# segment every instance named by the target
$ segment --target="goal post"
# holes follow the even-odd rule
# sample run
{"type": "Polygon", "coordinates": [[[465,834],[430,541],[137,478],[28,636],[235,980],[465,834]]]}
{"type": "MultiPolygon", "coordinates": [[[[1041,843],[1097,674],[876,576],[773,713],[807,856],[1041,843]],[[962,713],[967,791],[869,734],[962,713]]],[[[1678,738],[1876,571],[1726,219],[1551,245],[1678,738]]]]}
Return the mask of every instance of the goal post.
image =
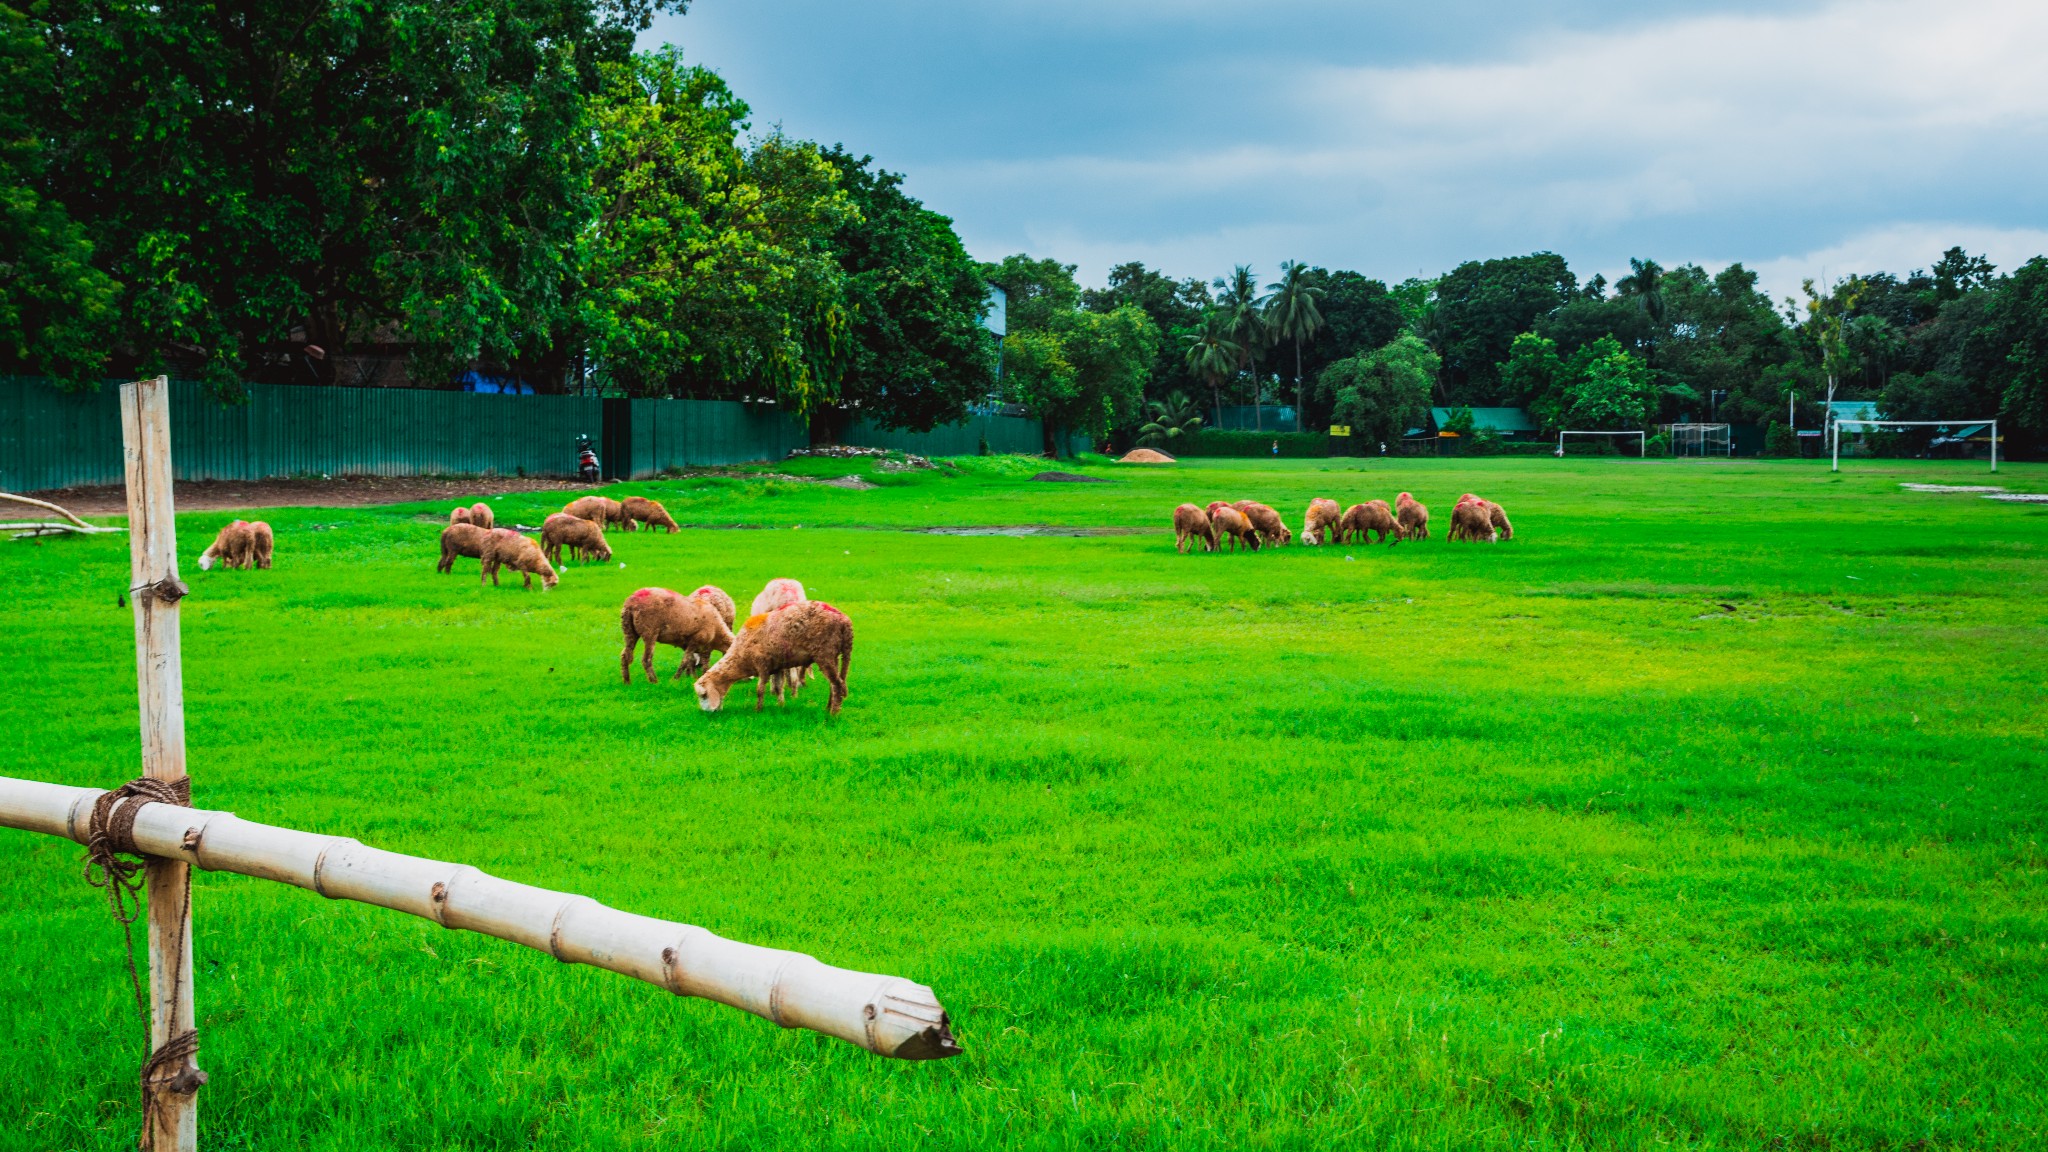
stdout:
{"type": "Polygon", "coordinates": [[[1560,430],[1554,456],[1561,458],[1565,455],[1565,437],[1635,437],[1638,441],[1638,458],[1646,457],[1646,443],[1645,434],[1641,431],[1560,430]]]}
{"type": "Polygon", "coordinates": [[[1662,426],[1671,446],[1671,456],[1682,457],[1733,456],[1733,442],[1732,425],[1725,423],[1676,423],[1662,426]]]}
{"type": "Polygon", "coordinates": [[[1990,471],[1996,473],[1998,463],[1998,422],[1995,418],[1978,420],[1895,420],[1838,418],[1829,421],[1829,434],[1831,458],[1831,472],[1839,472],[1840,443],[1842,428],[1871,429],[1929,427],[1941,430],[1960,428],[1966,432],[1981,427],[1988,427],[1990,434],[1990,471]]]}

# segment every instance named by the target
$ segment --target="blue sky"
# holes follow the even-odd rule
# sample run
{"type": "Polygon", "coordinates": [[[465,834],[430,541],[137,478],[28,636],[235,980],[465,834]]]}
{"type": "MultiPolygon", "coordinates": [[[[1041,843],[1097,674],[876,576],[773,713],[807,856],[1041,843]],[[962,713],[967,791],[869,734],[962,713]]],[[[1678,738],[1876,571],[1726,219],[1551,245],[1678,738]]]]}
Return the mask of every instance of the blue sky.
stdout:
{"type": "Polygon", "coordinates": [[[1472,259],[1547,249],[1563,253],[1581,274],[1625,272],[1628,256],[1757,267],[1776,295],[1796,291],[1801,277],[1928,266],[1951,243],[1989,254],[2003,269],[2048,248],[2048,0],[1632,0],[1438,0],[1428,3],[1009,0],[697,0],[688,16],[662,18],[642,41],[679,43],[688,59],[718,69],[754,109],[754,125],[871,153],[930,206],[953,217],[970,250],[985,260],[1020,251],[1078,264],[1083,282],[1098,282],[1111,264],[1136,258],[1177,276],[1211,276],[1248,261],[1265,276],[1290,257],[1396,281],[1472,259]]]}

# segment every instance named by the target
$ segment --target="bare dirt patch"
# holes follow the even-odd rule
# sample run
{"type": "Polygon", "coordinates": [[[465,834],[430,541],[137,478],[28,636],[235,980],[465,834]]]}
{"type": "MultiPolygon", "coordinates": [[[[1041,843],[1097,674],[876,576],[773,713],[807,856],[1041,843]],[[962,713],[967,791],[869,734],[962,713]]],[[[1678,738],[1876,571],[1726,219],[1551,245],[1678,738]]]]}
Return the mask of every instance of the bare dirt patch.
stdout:
{"type": "MultiPolygon", "coordinates": [[[[261,481],[179,481],[175,486],[175,504],[180,511],[218,511],[274,507],[353,507],[537,491],[578,490],[593,487],[574,480],[509,477],[467,478],[345,476],[328,479],[277,479],[261,481]]],[[[123,486],[103,485],[48,490],[26,494],[61,505],[80,515],[125,515],[128,510],[123,486]]]]}

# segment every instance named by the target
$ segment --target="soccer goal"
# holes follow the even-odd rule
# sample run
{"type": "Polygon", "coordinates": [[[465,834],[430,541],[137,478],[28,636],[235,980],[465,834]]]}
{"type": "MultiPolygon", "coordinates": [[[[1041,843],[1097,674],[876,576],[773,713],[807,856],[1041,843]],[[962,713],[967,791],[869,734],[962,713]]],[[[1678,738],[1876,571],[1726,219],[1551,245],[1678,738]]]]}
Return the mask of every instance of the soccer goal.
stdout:
{"type": "Polygon", "coordinates": [[[1839,472],[1839,465],[1842,428],[1847,427],[1862,429],[1877,429],[1923,427],[1935,428],[1938,434],[1937,443],[1942,442],[1943,434],[1949,440],[1967,440],[1972,432],[1989,428],[1990,458],[1990,472],[1997,472],[1999,439],[1997,421],[1993,419],[1979,420],[1948,420],[1926,421],[1836,419],[1830,422],[1831,472],[1839,472]]]}
{"type": "Polygon", "coordinates": [[[1638,457],[1646,456],[1644,432],[1638,431],[1601,431],[1561,430],[1558,435],[1558,441],[1554,455],[1561,458],[1565,455],[1565,437],[1635,437],[1638,441],[1638,457]]]}
{"type": "Polygon", "coordinates": [[[1683,423],[1662,426],[1669,440],[1671,455],[1679,457],[1706,457],[1710,456],[1733,457],[1732,425],[1725,423],[1683,423]]]}

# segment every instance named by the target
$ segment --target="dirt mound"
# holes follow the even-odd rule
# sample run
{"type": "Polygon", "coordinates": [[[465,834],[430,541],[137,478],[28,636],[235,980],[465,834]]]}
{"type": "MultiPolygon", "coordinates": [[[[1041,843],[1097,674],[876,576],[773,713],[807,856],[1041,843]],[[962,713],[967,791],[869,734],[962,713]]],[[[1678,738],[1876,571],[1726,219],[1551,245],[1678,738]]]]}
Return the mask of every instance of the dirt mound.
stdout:
{"type": "Polygon", "coordinates": [[[1034,481],[1059,482],[1110,483],[1107,479],[1088,476],[1061,471],[1049,471],[1036,474],[1030,478],[1034,481]]]}
{"type": "Polygon", "coordinates": [[[1144,448],[1131,450],[1116,462],[1123,463],[1152,464],[1166,464],[1178,462],[1173,456],[1155,450],[1144,448]]]}

